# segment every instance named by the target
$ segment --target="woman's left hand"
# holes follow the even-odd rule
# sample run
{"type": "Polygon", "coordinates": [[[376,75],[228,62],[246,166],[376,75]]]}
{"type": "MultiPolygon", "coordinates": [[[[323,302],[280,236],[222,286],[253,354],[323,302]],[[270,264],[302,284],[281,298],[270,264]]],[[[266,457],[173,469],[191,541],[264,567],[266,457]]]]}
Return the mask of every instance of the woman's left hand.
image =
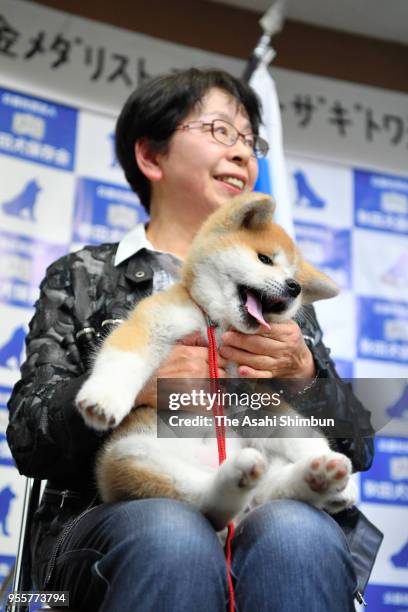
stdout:
{"type": "Polygon", "coordinates": [[[251,378],[299,378],[306,379],[315,377],[315,367],[312,355],[305,342],[299,327],[293,320],[284,322],[271,324],[271,329],[262,328],[261,332],[249,335],[232,330],[225,332],[222,336],[223,343],[219,351],[220,355],[227,360],[237,363],[240,376],[251,378]]]}

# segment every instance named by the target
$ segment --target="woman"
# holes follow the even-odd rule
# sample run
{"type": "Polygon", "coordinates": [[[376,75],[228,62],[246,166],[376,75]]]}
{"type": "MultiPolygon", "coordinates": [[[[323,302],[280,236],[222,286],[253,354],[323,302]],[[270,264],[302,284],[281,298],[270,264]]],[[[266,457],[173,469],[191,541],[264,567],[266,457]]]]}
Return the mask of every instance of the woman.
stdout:
{"type": "MultiPolygon", "coordinates": [[[[248,86],[220,71],[194,69],[155,78],[133,92],[119,118],[116,131],[117,155],[131,186],[151,215],[148,227],[138,226],[118,244],[89,247],[56,261],[47,271],[28,337],[27,359],[10,401],[9,443],[21,473],[49,480],[35,520],[32,543],[34,580],[37,587],[71,591],[71,605],[84,610],[226,611],[228,596],[224,552],[209,521],[187,505],[173,500],[153,499],[99,505],[94,488],[93,461],[104,436],[87,428],[73,405],[75,397],[87,375],[89,338],[120,321],[139,299],[170,284],[177,276],[178,268],[197,230],[210,213],[237,194],[252,191],[257,177],[257,155],[265,154],[267,144],[258,137],[260,111],[258,99],[248,86]]],[[[361,547],[352,554],[363,560],[367,571],[358,578],[343,531],[331,516],[297,501],[273,501],[251,512],[235,532],[232,567],[237,610],[303,610],[343,612],[354,610],[353,598],[358,588],[364,587],[376,552],[364,556],[361,547]]],[[[337,377],[312,310],[300,328],[294,321],[272,326],[269,335],[246,336],[233,331],[227,332],[218,358],[222,376],[226,359],[238,362],[241,376],[254,377],[329,378],[336,382],[324,399],[352,426],[367,414],[337,377]]],[[[207,349],[191,338],[176,346],[155,377],[208,377],[207,349]]],[[[372,440],[355,435],[332,444],[351,458],[355,470],[369,469],[372,459],[372,440]]],[[[155,379],[135,399],[135,405],[156,405],[155,379]]],[[[348,532],[363,521],[357,510],[341,517],[348,532]]]]}

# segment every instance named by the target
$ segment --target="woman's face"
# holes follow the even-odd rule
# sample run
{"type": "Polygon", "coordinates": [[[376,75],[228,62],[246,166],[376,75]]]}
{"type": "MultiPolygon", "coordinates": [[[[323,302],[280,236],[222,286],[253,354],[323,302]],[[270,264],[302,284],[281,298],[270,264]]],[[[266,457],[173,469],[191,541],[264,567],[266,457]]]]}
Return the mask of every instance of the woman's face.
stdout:
{"type": "MultiPolygon", "coordinates": [[[[197,129],[176,130],[171,139],[168,151],[164,154],[159,154],[159,162],[162,172],[160,181],[153,185],[153,193],[158,196],[157,200],[165,202],[177,202],[177,206],[204,218],[211,212],[238,194],[252,191],[258,174],[258,163],[250,148],[239,138],[233,146],[227,146],[214,139],[209,128],[205,130],[197,129]]],[[[243,106],[239,105],[235,99],[222,89],[214,88],[207,93],[199,106],[184,119],[182,125],[197,121],[210,122],[215,119],[223,119],[233,124],[242,133],[251,135],[252,131],[248,116],[243,106]]]]}

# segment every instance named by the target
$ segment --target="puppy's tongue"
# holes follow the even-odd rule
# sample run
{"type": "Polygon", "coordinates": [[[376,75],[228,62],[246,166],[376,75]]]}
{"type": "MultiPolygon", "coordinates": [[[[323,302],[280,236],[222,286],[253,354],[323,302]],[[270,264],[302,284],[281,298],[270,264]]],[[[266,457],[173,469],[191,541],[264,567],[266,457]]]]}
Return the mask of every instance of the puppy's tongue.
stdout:
{"type": "Polygon", "coordinates": [[[260,324],[265,326],[270,330],[270,326],[268,322],[266,322],[263,316],[261,304],[260,302],[251,292],[247,291],[246,294],[247,297],[245,306],[249,314],[255,318],[260,324]]]}

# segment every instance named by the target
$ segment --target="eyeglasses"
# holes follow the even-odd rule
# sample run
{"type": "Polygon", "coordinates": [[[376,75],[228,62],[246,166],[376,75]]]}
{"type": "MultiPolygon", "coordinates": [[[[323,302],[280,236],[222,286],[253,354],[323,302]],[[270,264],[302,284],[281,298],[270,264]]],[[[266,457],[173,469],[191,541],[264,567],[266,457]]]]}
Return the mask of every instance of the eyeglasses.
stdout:
{"type": "Polygon", "coordinates": [[[237,141],[241,137],[244,145],[251,149],[253,155],[259,157],[266,157],[269,150],[269,146],[266,140],[259,136],[252,134],[242,134],[234,125],[227,121],[219,119],[216,119],[211,122],[197,121],[193,121],[189,123],[180,125],[175,129],[182,130],[195,129],[210,130],[213,138],[218,142],[229,147],[234,145],[237,141]]]}

